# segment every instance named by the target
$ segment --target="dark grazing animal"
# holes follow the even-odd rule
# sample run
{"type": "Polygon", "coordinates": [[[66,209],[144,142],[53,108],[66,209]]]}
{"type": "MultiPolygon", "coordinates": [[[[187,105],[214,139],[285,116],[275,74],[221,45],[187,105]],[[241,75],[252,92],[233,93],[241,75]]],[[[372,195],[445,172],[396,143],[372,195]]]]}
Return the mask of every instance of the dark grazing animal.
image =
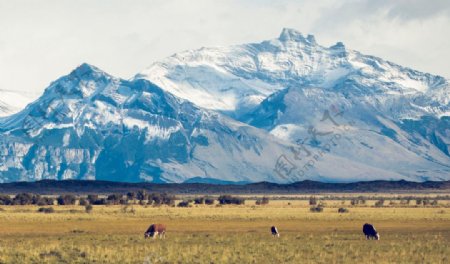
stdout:
{"type": "Polygon", "coordinates": [[[165,238],[166,228],[167,227],[163,224],[152,224],[147,230],[144,235],[145,238],[151,237],[154,238],[159,235],[159,238],[165,238]]]}
{"type": "Polygon", "coordinates": [[[271,232],[273,236],[275,236],[279,237],[280,236],[278,231],[276,227],[274,226],[271,227],[271,232]]]}
{"type": "Polygon", "coordinates": [[[379,240],[380,238],[380,236],[372,224],[369,224],[367,223],[363,225],[363,232],[367,239],[374,239],[379,240]]]}

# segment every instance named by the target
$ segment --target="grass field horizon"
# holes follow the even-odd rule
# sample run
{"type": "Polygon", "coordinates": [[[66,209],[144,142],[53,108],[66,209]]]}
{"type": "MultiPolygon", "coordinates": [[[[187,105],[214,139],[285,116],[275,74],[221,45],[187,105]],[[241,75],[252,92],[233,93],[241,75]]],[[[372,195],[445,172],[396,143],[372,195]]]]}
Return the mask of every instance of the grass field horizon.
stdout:
{"type": "Polygon", "coordinates": [[[47,214],[38,212],[39,206],[32,205],[16,206],[0,206],[0,263],[448,263],[450,252],[450,201],[440,201],[437,206],[424,206],[389,204],[383,207],[374,207],[375,199],[362,206],[352,206],[349,200],[322,200],[324,211],[320,213],[311,212],[309,202],[305,200],[276,200],[271,198],[269,204],[255,207],[255,200],[247,200],[245,205],[196,205],[186,208],[164,206],[120,205],[94,205],[91,213],[86,213],[84,206],[73,205],[65,206],[52,206],[55,212],[47,214]],[[143,233],[151,223],[164,223],[167,227],[166,239],[144,239],[143,233]],[[381,241],[365,240],[362,231],[362,225],[367,222],[373,224],[381,234],[381,241]],[[272,225],[277,226],[281,234],[280,238],[272,238],[269,229],[272,225]],[[349,213],[337,213],[340,207],[349,208],[349,213]]]}

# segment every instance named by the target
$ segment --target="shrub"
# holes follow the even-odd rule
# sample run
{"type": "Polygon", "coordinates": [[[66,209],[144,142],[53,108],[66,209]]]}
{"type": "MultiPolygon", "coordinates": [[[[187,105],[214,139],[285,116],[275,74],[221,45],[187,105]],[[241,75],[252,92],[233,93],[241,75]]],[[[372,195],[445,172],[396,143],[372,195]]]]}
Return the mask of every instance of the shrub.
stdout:
{"type": "Polygon", "coordinates": [[[177,206],[180,207],[189,207],[190,206],[190,202],[188,201],[183,201],[179,202],[177,206]]]}
{"type": "Polygon", "coordinates": [[[316,205],[317,204],[317,200],[316,197],[312,196],[309,198],[309,205],[316,205]]]}
{"type": "Polygon", "coordinates": [[[421,198],[417,198],[416,201],[416,205],[422,205],[422,203],[423,199],[421,198]]]}
{"type": "Polygon", "coordinates": [[[364,197],[360,196],[359,197],[351,199],[350,203],[352,203],[350,204],[354,206],[357,205],[362,204],[362,205],[366,203],[366,199],[365,201],[364,197]]]}
{"type": "Polygon", "coordinates": [[[316,213],[323,212],[323,207],[321,206],[316,206],[314,207],[310,207],[310,211],[316,213]]]}
{"type": "Polygon", "coordinates": [[[257,199],[256,201],[256,205],[265,205],[269,204],[269,198],[264,196],[262,199],[257,199]]]}
{"type": "Polygon", "coordinates": [[[141,201],[146,200],[150,199],[148,198],[149,196],[146,190],[139,190],[136,195],[136,198],[141,201]]]}
{"type": "Polygon", "coordinates": [[[104,198],[99,199],[96,200],[91,204],[96,205],[104,205],[108,204],[108,201],[104,198]]]}
{"type": "Polygon", "coordinates": [[[90,194],[87,196],[87,200],[89,204],[96,205],[104,205],[108,204],[108,201],[104,198],[98,198],[100,197],[96,194],[90,194]]]}
{"type": "Polygon", "coordinates": [[[163,197],[163,202],[166,206],[167,205],[171,206],[175,204],[176,197],[173,195],[164,194],[163,197]]]}
{"type": "Polygon", "coordinates": [[[205,204],[208,205],[213,205],[214,203],[214,199],[209,197],[205,198],[205,204]]]}
{"type": "Polygon", "coordinates": [[[75,204],[77,199],[75,195],[68,194],[66,195],[62,195],[57,198],[58,204],[61,205],[73,205],[75,204]]]}
{"type": "Polygon", "coordinates": [[[11,205],[13,201],[12,200],[10,197],[11,196],[5,195],[0,195],[0,205],[11,205]]]}
{"type": "Polygon", "coordinates": [[[85,198],[80,198],[79,203],[80,206],[85,206],[89,204],[89,201],[85,198]]]}
{"type": "Polygon", "coordinates": [[[377,202],[375,202],[374,206],[376,207],[380,207],[384,206],[384,204],[385,200],[383,199],[378,200],[377,202]]]}
{"type": "Polygon", "coordinates": [[[33,199],[34,201],[36,199],[34,195],[29,193],[18,193],[14,198],[12,202],[12,204],[17,205],[28,205],[33,203],[33,199]]]}
{"type": "Polygon", "coordinates": [[[93,206],[91,204],[87,204],[86,206],[85,204],[85,212],[87,213],[91,213],[93,209],[93,206]]]}
{"type": "Polygon", "coordinates": [[[198,197],[194,199],[194,203],[197,204],[204,204],[205,202],[205,198],[203,197],[198,197]]]}
{"type": "Polygon", "coordinates": [[[44,208],[46,207],[42,207],[38,209],[38,212],[47,213],[54,213],[54,208],[52,207],[44,208]]]}
{"type": "Polygon", "coordinates": [[[152,202],[154,206],[167,205],[169,205],[170,206],[175,204],[175,196],[166,194],[167,193],[153,193],[149,195],[148,196],[148,204],[152,204],[152,202]]]}
{"type": "Polygon", "coordinates": [[[245,199],[241,197],[234,197],[230,195],[220,195],[218,199],[220,205],[231,204],[241,205],[245,204],[245,199]]]}
{"type": "Polygon", "coordinates": [[[149,196],[149,203],[150,205],[152,200],[155,206],[159,206],[164,204],[164,194],[156,193],[155,193],[149,196]]]}
{"type": "Polygon", "coordinates": [[[94,194],[90,194],[87,196],[87,200],[88,200],[90,204],[95,204],[96,201],[100,199],[99,198],[98,195],[94,194]]]}
{"type": "Polygon", "coordinates": [[[55,199],[50,197],[47,197],[43,198],[44,203],[47,205],[54,205],[55,201],[55,199]]]}
{"type": "Polygon", "coordinates": [[[137,196],[135,192],[128,192],[127,195],[126,194],[128,200],[135,200],[137,196]]]}
{"type": "Polygon", "coordinates": [[[121,200],[123,196],[120,194],[111,194],[110,196],[109,194],[107,198],[108,204],[112,204],[116,205],[120,203],[120,199],[121,200]]]}
{"type": "Polygon", "coordinates": [[[409,198],[408,200],[404,198],[401,198],[400,200],[400,204],[404,205],[408,205],[410,202],[409,198]]]}
{"type": "Polygon", "coordinates": [[[338,211],[338,213],[347,213],[350,211],[346,208],[339,208],[338,211]]]}

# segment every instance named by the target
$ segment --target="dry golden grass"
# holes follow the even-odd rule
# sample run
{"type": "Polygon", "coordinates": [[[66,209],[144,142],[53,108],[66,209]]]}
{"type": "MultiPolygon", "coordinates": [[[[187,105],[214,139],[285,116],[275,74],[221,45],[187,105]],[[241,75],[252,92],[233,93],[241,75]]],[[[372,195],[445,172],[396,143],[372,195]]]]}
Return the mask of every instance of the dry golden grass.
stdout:
{"type": "Polygon", "coordinates": [[[350,213],[338,214],[337,209],[341,201],[328,201],[324,213],[310,213],[307,201],[292,201],[280,200],[271,202],[266,206],[252,206],[255,202],[247,202],[247,206],[202,206],[187,208],[133,206],[135,213],[123,213],[123,206],[94,206],[93,213],[87,214],[82,206],[54,206],[56,212],[51,214],[37,213],[37,206],[4,206],[0,212],[0,263],[450,263],[450,208],[397,208],[349,207],[350,213]],[[168,228],[167,238],[163,240],[144,240],[143,233],[149,224],[156,222],[164,222],[168,228]],[[373,223],[381,235],[381,241],[365,241],[361,229],[365,222],[373,223]],[[269,231],[270,225],[276,225],[281,233],[280,239],[272,238],[269,231]]]}

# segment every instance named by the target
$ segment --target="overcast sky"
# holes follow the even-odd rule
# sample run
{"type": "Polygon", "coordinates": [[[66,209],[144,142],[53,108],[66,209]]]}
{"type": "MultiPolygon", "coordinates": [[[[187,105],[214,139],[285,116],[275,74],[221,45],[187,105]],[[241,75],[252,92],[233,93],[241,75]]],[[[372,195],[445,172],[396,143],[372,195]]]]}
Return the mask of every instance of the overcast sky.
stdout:
{"type": "Polygon", "coordinates": [[[182,50],[199,48],[203,46],[220,46],[260,41],[278,37],[283,27],[293,28],[305,34],[313,34],[319,44],[327,46],[341,40],[349,48],[380,57],[418,70],[450,77],[450,0],[394,0],[362,0],[346,1],[340,0],[310,1],[234,0],[224,1],[188,0],[184,1],[172,0],[150,1],[132,0],[128,1],[112,0],[13,0],[0,0],[0,89],[17,90],[38,93],[48,86],[50,82],[67,73],[83,62],[88,62],[118,77],[129,78],[155,61],[182,50]]]}

